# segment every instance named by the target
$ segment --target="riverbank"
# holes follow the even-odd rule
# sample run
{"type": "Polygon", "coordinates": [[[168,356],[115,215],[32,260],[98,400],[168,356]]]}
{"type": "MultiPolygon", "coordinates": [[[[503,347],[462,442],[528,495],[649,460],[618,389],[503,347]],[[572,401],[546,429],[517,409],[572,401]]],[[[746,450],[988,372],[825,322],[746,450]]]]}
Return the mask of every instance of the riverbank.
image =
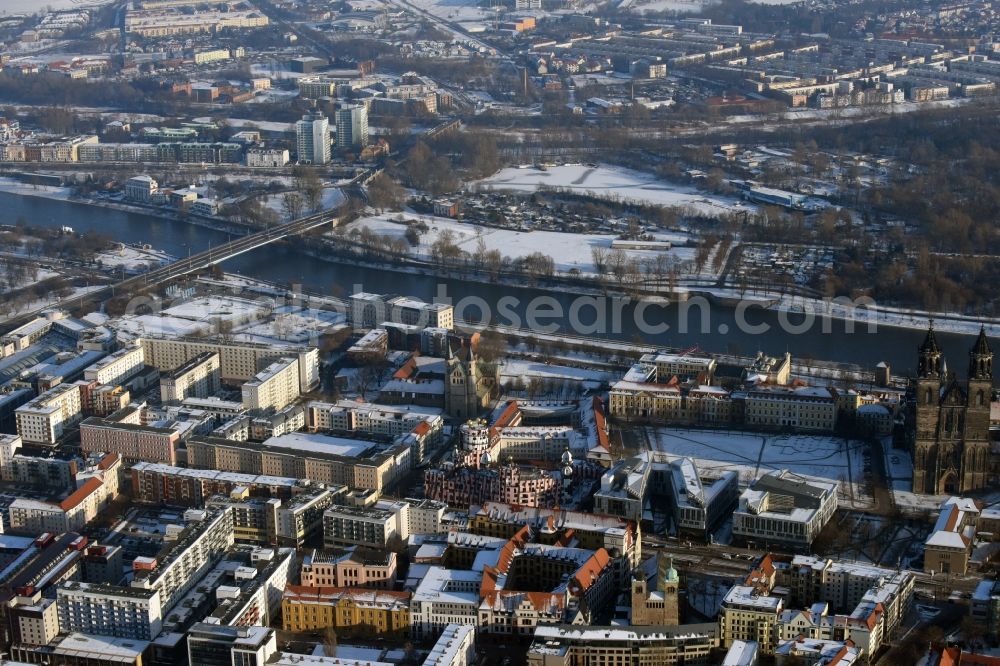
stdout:
{"type": "Polygon", "coordinates": [[[626,298],[651,304],[679,303],[693,309],[697,298],[704,299],[711,305],[745,311],[752,309],[768,311],[786,317],[791,327],[808,329],[825,319],[853,323],[858,331],[881,327],[920,330],[926,329],[931,319],[938,331],[960,334],[976,334],[983,325],[989,337],[1000,337],[1000,319],[968,316],[955,313],[938,313],[881,305],[863,299],[853,302],[849,299],[818,299],[774,292],[742,291],[733,288],[706,286],[678,288],[670,292],[628,292],[602,284],[591,287],[581,284],[557,283],[543,276],[526,285],[523,275],[510,276],[487,274],[474,269],[451,266],[440,266],[396,256],[392,261],[351,256],[342,252],[324,252],[322,248],[297,247],[299,251],[326,262],[413,275],[432,275],[444,279],[453,279],[493,286],[497,285],[555,291],[567,294],[593,297],[626,298]]]}
{"type": "MultiPolygon", "coordinates": [[[[682,303],[700,297],[712,305],[735,312],[753,310],[776,313],[796,326],[806,318],[854,323],[854,329],[865,333],[870,326],[912,330],[924,330],[932,317],[939,331],[966,335],[977,332],[982,321],[991,337],[1000,337],[1000,318],[985,319],[953,313],[931,313],[921,310],[872,305],[868,307],[847,307],[819,299],[760,291],[741,292],[737,289],[704,285],[681,287],[670,293],[648,293],[641,296],[632,296],[607,284],[586,285],[576,278],[548,282],[543,279],[528,280],[521,274],[500,280],[492,275],[458,267],[444,267],[395,258],[391,261],[346,256],[330,252],[326,248],[294,243],[287,246],[289,250],[328,264],[357,267],[390,273],[459,281],[493,287],[505,287],[593,297],[622,296],[652,304],[682,303]]],[[[95,209],[106,209],[152,217],[223,233],[244,234],[248,228],[220,221],[190,216],[183,219],[166,211],[123,203],[74,197],[71,188],[25,184],[10,178],[0,178],[0,192],[63,203],[84,204],[95,209]]],[[[114,236],[114,230],[102,231],[114,236]]]]}
{"type": "Polygon", "coordinates": [[[0,176],[0,192],[22,196],[86,205],[94,207],[144,215],[175,222],[179,222],[232,234],[244,234],[257,230],[245,225],[236,224],[217,218],[204,217],[190,214],[182,219],[177,213],[152,206],[147,206],[103,199],[94,199],[75,195],[72,187],[28,184],[7,176],[0,176]]]}

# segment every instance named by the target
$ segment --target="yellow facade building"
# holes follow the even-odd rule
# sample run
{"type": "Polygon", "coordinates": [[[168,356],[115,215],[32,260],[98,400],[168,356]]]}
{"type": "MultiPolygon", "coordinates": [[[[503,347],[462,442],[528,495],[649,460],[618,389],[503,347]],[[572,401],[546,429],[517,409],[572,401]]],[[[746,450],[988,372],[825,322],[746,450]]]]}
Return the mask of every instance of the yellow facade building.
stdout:
{"type": "Polygon", "coordinates": [[[333,627],[342,637],[406,637],[410,626],[410,593],[356,588],[311,587],[288,585],[282,599],[282,626],[285,631],[315,631],[333,627]]]}

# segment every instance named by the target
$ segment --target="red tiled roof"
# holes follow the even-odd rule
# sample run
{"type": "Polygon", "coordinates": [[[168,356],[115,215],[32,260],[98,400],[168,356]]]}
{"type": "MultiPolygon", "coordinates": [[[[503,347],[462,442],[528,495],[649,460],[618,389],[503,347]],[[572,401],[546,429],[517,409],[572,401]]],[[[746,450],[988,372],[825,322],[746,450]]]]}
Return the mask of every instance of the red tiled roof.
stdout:
{"type": "Polygon", "coordinates": [[[607,428],[605,411],[603,402],[599,396],[595,395],[592,402],[595,420],[595,425],[597,433],[598,445],[606,450],[610,451],[610,446],[607,428]]]}
{"type": "Polygon", "coordinates": [[[119,460],[120,456],[116,453],[111,453],[104,456],[100,461],[97,466],[99,470],[105,471],[115,464],[119,460]]]}
{"type": "Polygon", "coordinates": [[[76,507],[84,501],[89,495],[97,490],[103,483],[100,479],[93,477],[86,481],[83,485],[70,495],[66,499],[59,503],[59,507],[64,511],[68,511],[76,507]]]}
{"type": "Polygon", "coordinates": [[[575,594],[579,594],[590,588],[593,583],[597,580],[601,572],[610,564],[610,557],[608,553],[604,548],[599,548],[575,573],[570,585],[571,591],[575,594]]]}

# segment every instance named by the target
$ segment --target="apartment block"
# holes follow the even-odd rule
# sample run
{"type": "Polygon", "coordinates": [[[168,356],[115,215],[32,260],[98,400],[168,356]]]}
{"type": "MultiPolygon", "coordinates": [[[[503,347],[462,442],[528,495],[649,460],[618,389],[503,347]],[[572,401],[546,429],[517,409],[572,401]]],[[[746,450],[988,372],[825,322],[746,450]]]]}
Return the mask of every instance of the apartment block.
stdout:
{"type": "Polygon", "coordinates": [[[345,485],[352,489],[372,490],[379,494],[396,482],[413,467],[413,442],[406,437],[381,446],[369,441],[302,433],[290,433],[262,442],[239,442],[216,438],[193,437],[187,442],[188,464],[195,468],[308,479],[328,485],[345,485]]]}
{"type": "Polygon", "coordinates": [[[173,464],[177,463],[177,450],[191,433],[206,429],[205,420],[201,418],[182,420],[169,418],[154,420],[147,424],[143,423],[141,407],[130,406],[105,418],[89,417],[82,422],[80,427],[81,449],[85,452],[113,452],[119,454],[128,463],[143,461],[173,464]]]}
{"type": "Polygon", "coordinates": [[[246,488],[251,496],[256,497],[287,499],[298,493],[307,491],[313,487],[310,482],[302,479],[230,472],[207,469],[191,469],[155,463],[139,462],[131,466],[132,491],[134,501],[149,504],[162,504],[181,507],[200,508],[209,497],[219,494],[228,495],[236,488],[246,488]]]}
{"type": "Polygon", "coordinates": [[[184,594],[197,584],[204,573],[219,560],[224,553],[235,544],[232,516],[228,510],[199,510],[191,509],[184,513],[188,525],[155,558],[141,558],[133,563],[134,577],[130,587],[147,590],[158,590],[164,612],[168,613],[184,594]]]}
{"type": "Polygon", "coordinates": [[[174,369],[160,374],[160,389],[161,401],[166,404],[181,402],[189,398],[199,398],[204,399],[217,395],[221,388],[221,373],[220,356],[218,352],[202,352],[189,361],[174,369]]]}
{"type": "Polygon", "coordinates": [[[328,548],[349,545],[366,546],[371,548],[384,549],[397,542],[405,542],[409,535],[408,528],[408,505],[404,503],[388,502],[379,502],[376,506],[364,507],[337,505],[331,507],[324,512],[323,523],[324,545],[328,548]]]}
{"type": "Polygon", "coordinates": [[[155,589],[142,589],[105,584],[94,584],[74,581],[65,583],[57,589],[56,603],[58,610],[60,630],[149,641],[161,632],[163,617],[160,592],[155,589]]]}
{"type": "Polygon", "coordinates": [[[80,386],[76,384],[61,384],[43,393],[15,410],[17,431],[23,442],[27,444],[55,445],[69,429],[76,425],[83,418],[80,386]]]}
{"type": "Polygon", "coordinates": [[[8,602],[8,615],[11,626],[11,637],[13,643],[26,646],[39,646],[49,644],[58,634],[60,630],[57,606],[55,600],[50,598],[43,598],[39,591],[34,591],[29,594],[19,594],[8,602]]]}
{"type": "Polygon", "coordinates": [[[54,502],[23,498],[16,498],[9,506],[9,528],[12,532],[33,535],[45,533],[62,533],[80,531],[104,509],[118,494],[117,474],[121,463],[119,457],[110,453],[102,463],[104,468],[98,475],[90,476],[73,492],[60,502],[54,502]]]}
{"type": "Polygon", "coordinates": [[[242,385],[242,399],[244,408],[254,413],[271,413],[284,408],[296,400],[300,394],[299,364],[297,358],[285,358],[273,363],[258,373],[249,381],[242,385]]]}
{"type": "Polygon", "coordinates": [[[87,381],[95,381],[99,384],[106,385],[120,385],[140,373],[144,366],[144,351],[141,345],[135,345],[118,351],[102,359],[85,370],[84,377],[87,381]]]}
{"type": "Polygon", "coordinates": [[[730,648],[735,641],[755,641],[766,655],[773,653],[776,645],[776,631],[779,617],[785,605],[780,598],[762,594],[756,589],[750,586],[733,586],[726,595],[723,600],[719,616],[719,633],[720,645],[725,648],[730,648]]]}
{"type": "Polygon", "coordinates": [[[251,380],[261,368],[280,359],[295,356],[299,362],[300,393],[306,393],[314,389],[319,383],[319,350],[314,348],[286,347],[247,343],[231,344],[219,342],[177,339],[143,338],[140,342],[146,353],[146,364],[158,368],[161,372],[175,369],[205,352],[218,352],[220,359],[220,375],[223,380],[245,382],[251,380]]]}

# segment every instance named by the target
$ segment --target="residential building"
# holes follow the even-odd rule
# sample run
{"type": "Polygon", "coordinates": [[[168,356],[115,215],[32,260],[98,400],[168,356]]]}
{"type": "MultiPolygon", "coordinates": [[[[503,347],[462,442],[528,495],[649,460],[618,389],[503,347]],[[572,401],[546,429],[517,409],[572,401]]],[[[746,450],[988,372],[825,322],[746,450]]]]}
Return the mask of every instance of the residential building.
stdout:
{"type": "Polygon", "coordinates": [[[354,104],[345,104],[336,110],[336,139],[338,149],[360,148],[368,144],[369,137],[368,114],[367,109],[364,105],[354,104]]]}
{"type": "Polygon", "coordinates": [[[299,364],[300,393],[307,393],[319,385],[319,350],[315,348],[287,347],[248,343],[228,343],[170,338],[144,338],[140,341],[145,351],[145,363],[163,372],[176,369],[204,352],[217,352],[220,357],[220,374],[222,379],[235,382],[245,382],[253,378],[261,367],[291,356],[297,357],[299,364]]]}
{"type": "Polygon", "coordinates": [[[213,437],[194,437],[187,441],[188,464],[195,468],[310,479],[318,483],[348,486],[352,489],[374,490],[378,494],[396,482],[413,467],[413,441],[405,436],[379,446],[371,441],[302,433],[288,433],[260,443],[232,441],[213,437]]]}
{"type": "Polygon", "coordinates": [[[776,645],[776,627],[784,606],[782,600],[778,597],[763,595],[753,587],[736,585],[732,587],[724,597],[719,616],[719,637],[721,646],[728,649],[736,641],[753,641],[757,643],[764,654],[772,654],[776,645]]]}
{"type": "Polygon", "coordinates": [[[290,155],[288,149],[252,148],[247,151],[246,156],[247,166],[253,168],[281,168],[288,164],[290,160],[290,155]]]}
{"type": "Polygon", "coordinates": [[[296,124],[296,141],[298,162],[308,164],[327,164],[330,160],[331,152],[330,148],[331,144],[328,118],[318,113],[305,114],[296,124]]]}
{"type": "Polygon", "coordinates": [[[401,503],[380,502],[376,506],[362,507],[338,505],[330,507],[324,512],[323,523],[324,545],[328,548],[349,545],[365,546],[377,549],[386,549],[391,546],[405,541],[408,537],[408,505],[401,503]]]}
{"type": "Polygon", "coordinates": [[[89,417],[82,422],[80,428],[81,449],[85,452],[113,452],[119,454],[128,463],[143,461],[177,464],[177,451],[192,433],[205,432],[209,426],[206,416],[191,414],[186,418],[144,419],[142,408],[131,405],[105,418],[89,417]]]}
{"type": "Polygon", "coordinates": [[[0,434],[0,478],[7,480],[13,479],[13,471],[12,467],[14,456],[21,447],[23,442],[20,436],[12,434],[0,434]]]}
{"type": "Polygon", "coordinates": [[[300,393],[299,363],[295,357],[282,359],[273,363],[255,375],[253,379],[243,384],[242,391],[244,408],[254,413],[265,414],[282,409],[297,399],[300,393]]]}
{"type": "Polygon", "coordinates": [[[217,395],[221,388],[221,371],[220,360],[218,352],[206,352],[199,354],[189,361],[172,370],[161,373],[160,378],[160,389],[161,401],[167,404],[181,402],[188,398],[208,398],[217,395]]]}
{"type": "Polygon", "coordinates": [[[139,558],[133,564],[134,576],[130,587],[140,589],[159,590],[162,607],[166,615],[186,592],[197,584],[202,574],[215,564],[234,543],[234,532],[231,512],[227,510],[199,510],[191,509],[184,513],[189,524],[154,558],[139,558]]]}
{"type": "Polygon", "coordinates": [[[35,398],[15,410],[17,433],[25,444],[55,445],[69,429],[76,425],[83,417],[80,386],[76,384],[60,384],[35,398]]]}
{"type": "Polygon", "coordinates": [[[152,640],[161,632],[163,615],[160,592],[156,589],[146,589],[79,582],[67,582],[57,589],[56,603],[58,608],[60,630],[141,640],[152,640]]]}
{"type": "Polygon", "coordinates": [[[312,488],[312,484],[306,480],[284,477],[237,473],[216,470],[184,468],[157,463],[139,462],[130,467],[133,500],[140,503],[196,508],[201,508],[209,497],[219,494],[227,495],[237,488],[244,488],[253,496],[286,499],[312,488]]]}
{"type": "Polygon", "coordinates": [[[978,583],[969,603],[969,614],[973,620],[983,626],[987,635],[993,637],[1000,635],[1000,582],[993,580],[983,580],[978,583]]]}

